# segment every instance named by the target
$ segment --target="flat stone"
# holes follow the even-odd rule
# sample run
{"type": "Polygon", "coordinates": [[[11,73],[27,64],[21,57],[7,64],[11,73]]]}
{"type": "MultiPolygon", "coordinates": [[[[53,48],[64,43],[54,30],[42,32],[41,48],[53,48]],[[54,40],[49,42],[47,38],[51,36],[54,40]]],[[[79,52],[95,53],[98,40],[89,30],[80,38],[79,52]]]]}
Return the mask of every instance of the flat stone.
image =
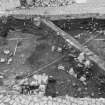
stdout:
{"type": "Polygon", "coordinates": [[[15,103],[15,100],[12,100],[8,102],[11,104],[15,103]]]}
{"type": "Polygon", "coordinates": [[[41,105],[39,103],[35,103],[35,105],[41,105]]]}
{"type": "Polygon", "coordinates": [[[84,101],[84,105],[89,105],[88,102],[89,101],[84,101]]]}
{"type": "Polygon", "coordinates": [[[53,105],[53,102],[52,101],[48,101],[48,105],[53,105]]]}
{"type": "Polygon", "coordinates": [[[73,105],[77,105],[79,104],[73,103],[71,104],[73,105]]]}

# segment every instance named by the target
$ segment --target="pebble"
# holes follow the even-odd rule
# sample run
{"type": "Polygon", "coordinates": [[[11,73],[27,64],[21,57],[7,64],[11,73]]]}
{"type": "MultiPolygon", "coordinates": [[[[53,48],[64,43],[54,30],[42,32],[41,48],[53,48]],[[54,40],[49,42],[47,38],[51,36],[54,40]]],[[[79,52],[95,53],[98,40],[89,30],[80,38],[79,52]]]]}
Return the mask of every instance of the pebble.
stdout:
{"type": "Polygon", "coordinates": [[[11,105],[16,101],[12,100],[8,102],[11,104],[11,105]]]}
{"type": "Polygon", "coordinates": [[[45,84],[47,84],[48,77],[44,72],[42,75],[42,82],[45,84]]]}
{"type": "Polygon", "coordinates": [[[73,0],[77,3],[86,3],[88,1],[86,0],[73,0]]]}
{"type": "Polygon", "coordinates": [[[7,64],[9,64],[14,60],[11,58],[9,58],[7,62],[7,64]]]}
{"type": "Polygon", "coordinates": [[[49,100],[48,99],[48,98],[44,96],[41,98],[45,101],[49,100]]]}
{"type": "Polygon", "coordinates": [[[3,99],[3,95],[0,95],[0,101],[1,99],[2,97],[3,99]]]}
{"type": "Polygon", "coordinates": [[[60,32],[57,32],[57,35],[60,35],[60,32]]]}
{"type": "Polygon", "coordinates": [[[0,74],[0,79],[3,79],[5,77],[1,75],[0,74]]]}
{"type": "Polygon", "coordinates": [[[92,93],[91,92],[91,96],[94,96],[96,94],[92,93]]]}
{"type": "Polygon", "coordinates": [[[81,54],[80,52],[80,54],[77,59],[78,59],[80,63],[84,63],[83,62],[85,59],[85,55],[83,51],[81,54]]]}
{"type": "Polygon", "coordinates": [[[7,60],[4,58],[0,58],[0,62],[3,63],[7,60]]]}
{"type": "Polygon", "coordinates": [[[12,99],[8,98],[5,100],[4,101],[4,102],[8,102],[12,99]]]}
{"type": "Polygon", "coordinates": [[[33,75],[33,79],[37,80],[37,75],[33,75]]]}
{"type": "Polygon", "coordinates": [[[41,105],[39,103],[35,103],[35,105],[41,105]]]}
{"type": "Polygon", "coordinates": [[[40,85],[39,89],[42,91],[45,91],[46,87],[45,85],[40,85]]]}
{"type": "Polygon", "coordinates": [[[75,83],[72,84],[73,88],[74,87],[78,85],[75,83]]]}
{"type": "Polygon", "coordinates": [[[29,83],[31,84],[29,85],[38,85],[38,81],[33,81],[29,83]]]}
{"type": "Polygon", "coordinates": [[[84,100],[84,105],[88,105],[87,99],[85,102],[84,100]]]}
{"type": "Polygon", "coordinates": [[[72,105],[78,105],[76,103],[72,103],[72,105]]]}
{"type": "Polygon", "coordinates": [[[0,105],[6,105],[4,103],[0,103],[0,105]]]}
{"type": "Polygon", "coordinates": [[[53,105],[52,101],[48,101],[48,105],[53,105]]]}
{"type": "Polygon", "coordinates": [[[62,52],[62,48],[60,47],[58,47],[57,50],[58,52],[62,52]]]}
{"type": "Polygon", "coordinates": [[[83,89],[79,88],[77,90],[78,92],[82,92],[80,91],[83,89]]]}
{"type": "Polygon", "coordinates": [[[24,79],[20,81],[19,80],[19,85],[21,85],[27,82],[28,81],[27,77],[26,79],[24,79]]]}
{"type": "Polygon", "coordinates": [[[87,59],[84,63],[85,67],[88,67],[89,68],[91,64],[92,63],[88,60],[87,59]]]}
{"type": "Polygon", "coordinates": [[[70,68],[69,72],[68,70],[68,73],[76,78],[77,78],[77,74],[74,72],[73,68],[70,68]]]}
{"type": "Polygon", "coordinates": [[[55,50],[55,46],[52,46],[51,49],[52,52],[56,51],[55,50]]]}
{"type": "Polygon", "coordinates": [[[20,99],[17,97],[16,96],[15,101],[18,103],[20,103],[20,99]]]}
{"type": "Polygon", "coordinates": [[[61,64],[58,65],[58,70],[65,70],[65,67],[61,64]]]}
{"type": "Polygon", "coordinates": [[[7,48],[5,51],[4,49],[4,54],[6,54],[6,55],[10,53],[10,52],[7,48]]]}
{"type": "Polygon", "coordinates": [[[14,102],[13,105],[18,105],[18,103],[14,102]]]}
{"type": "Polygon", "coordinates": [[[82,82],[86,81],[86,79],[83,75],[80,79],[81,82],[82,80],[82,82]]]}
{"type": "Polygon", "coordinates": [[[57,102],[62,103],[62,98],[57,98],[57,102]]]}
{"type": "Polygon", "coordinates": [[[37,77],[39,85],[40,84],[41,84],[42,79],[41,76],[42,75],[38,75],[37,77]]]}

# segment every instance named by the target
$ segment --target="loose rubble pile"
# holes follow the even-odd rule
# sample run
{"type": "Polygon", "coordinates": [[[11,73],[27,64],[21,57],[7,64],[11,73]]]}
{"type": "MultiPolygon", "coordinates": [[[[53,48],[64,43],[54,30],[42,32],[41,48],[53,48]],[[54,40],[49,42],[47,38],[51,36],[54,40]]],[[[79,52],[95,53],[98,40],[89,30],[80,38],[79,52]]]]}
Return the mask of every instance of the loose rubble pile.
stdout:
{"type": "Polygon", "coordinates": [[[12,87],[13,89],[13,90],[17,91],[21,94],[28,95],[29,94],[30,95],[35,94],[33,95],[37,94],[44,95],[45,94],[46,84],[47,86],[48,76],[45,74],[41,75],[34,75],[30,78],[26,78],[21,80],[16,80],[19,82],[12,87]]]}
{"type": "Polygon", "coordinates": [[[12,61],[13,63],[13,51],[12,53],[11,49],[3,47],[5,48],[1,49],[0,53],[1,55],[0,60],[0,64],[11,64],[12,61]]]}
{"type": "Polygon", "coordinates": [[[58,65],[58,70],[62,70],[68,73],[74,77],[78,79],[82,82],[84,83],[82,84],[86,84],[86,80],[87,81],[92,78],[92,74],[93,76],[92,71],[91,69],[93,65],[91,61],[87,59],[86,55],[82,52],[81,52],[78,57],[74,57],[74,59],[75,65],[73,66],[67,70],[65,69],[65,65],[61,64],[58,65]]]}

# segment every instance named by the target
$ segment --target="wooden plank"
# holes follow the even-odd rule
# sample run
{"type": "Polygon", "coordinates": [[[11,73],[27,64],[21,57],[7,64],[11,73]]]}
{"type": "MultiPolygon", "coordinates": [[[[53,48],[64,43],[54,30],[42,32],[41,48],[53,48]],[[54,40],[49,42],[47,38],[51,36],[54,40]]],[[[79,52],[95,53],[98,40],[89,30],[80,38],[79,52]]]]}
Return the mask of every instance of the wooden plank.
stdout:
{"type": "Polygon", "coordinates": [[[58,35],[61,35],[68,43],[72,45],[76,48],[85,53],[89,59],[97,64],[101,69],[105,71],[105,61],[101,59],[100,58],[100,57],[95,54],[89,49],[88,48],[83,46],[75,39],[69,34],[65,32],[58,27],[50,21],[43,19],[42,18],[42,22],[52,29],[53,30],[58,33],[60,34],[58,35]]]}

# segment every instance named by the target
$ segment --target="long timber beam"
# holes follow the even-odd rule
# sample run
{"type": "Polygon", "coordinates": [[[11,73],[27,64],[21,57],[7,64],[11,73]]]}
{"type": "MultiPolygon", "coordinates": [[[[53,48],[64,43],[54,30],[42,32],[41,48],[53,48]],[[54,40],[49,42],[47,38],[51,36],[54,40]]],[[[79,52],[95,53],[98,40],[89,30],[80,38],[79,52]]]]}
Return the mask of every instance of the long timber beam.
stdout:
{"type": "Polygon", "coordinates": [[[4,11],[1,10],[0,12],[0,16],[7,16],[11,15],[16,16],[40,16],[48,18],[52,20],[66,19],[69,18],[81,18],[85,17],[83,18],[90,17],[105,18],[105,3],[97,3],[99,4],[95,3],[97,4],[85,3],[87,4],[74,4],[66,6],[56,7],[38,7],[22,9],[16,9],[12,10],[4,11]]]}
{"type": "Polygon", "coordinates": [[[105,71],[105,61],[101,59],[100,58],[100,57],[95,54],[89,49],[88,48],[83,46],[75,39],[69,34],[65,32],[58,27],[50,21],[48,20],[42,19],[42,22],[52,29],[53,30],[58,33],[59,31],[59,35],[61,35],[68,43],[72,45],[76,48],[85,53],[89,59],[97,64],[101,69],[105,71]]]}

